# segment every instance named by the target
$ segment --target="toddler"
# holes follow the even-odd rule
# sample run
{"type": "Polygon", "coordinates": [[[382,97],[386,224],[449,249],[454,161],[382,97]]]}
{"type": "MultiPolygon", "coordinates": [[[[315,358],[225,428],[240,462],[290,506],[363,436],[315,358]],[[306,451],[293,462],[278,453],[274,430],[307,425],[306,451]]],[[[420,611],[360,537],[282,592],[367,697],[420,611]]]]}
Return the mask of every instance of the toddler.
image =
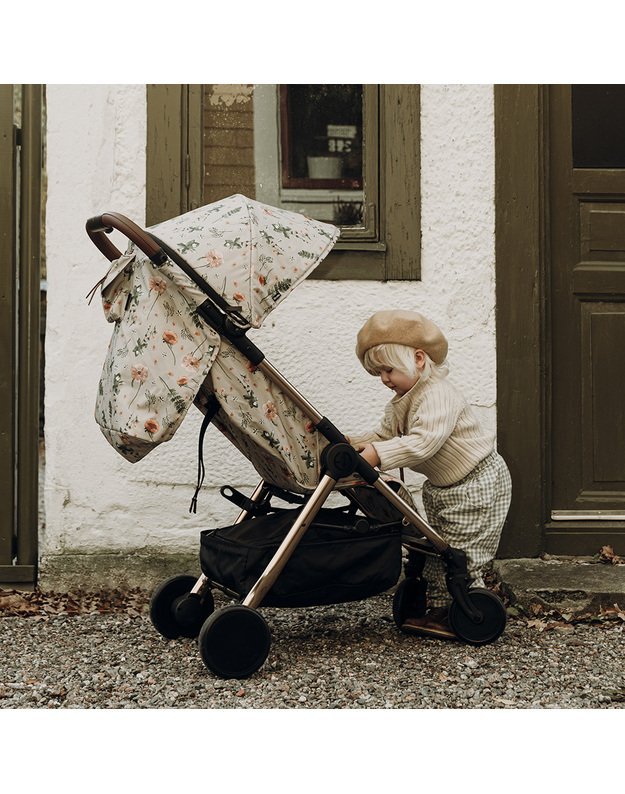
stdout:
{"type": "MultiPolygon", "coordinates": [[[[446,378],[448,371],[445,363],[448,347],[445,337],[434,323],[419,313],[411,311],[387,310],[374,313],[358,332],[356,352],[365,369],[395,393],[387,405],[379,428],[367,433],[351,435],[350,442],[370,464],[384,471],[406,467],[426,476],[422,494],[428,522],[450,545],[465,551],[471,586],[483,587],[482,568],[494,558],[511,499],[511,478],[505,462],[495,450],[493,436],[483,429],[464,397],[446,378]]],[[[451,600],[445,582],[445,566],[440,558],[427,555],[423,576],[428,582],[426,615],[421,618],[408,618],[403,628],[418,634],[451,638],[455,636],[447,621],[447,612],[451,600]]]]}

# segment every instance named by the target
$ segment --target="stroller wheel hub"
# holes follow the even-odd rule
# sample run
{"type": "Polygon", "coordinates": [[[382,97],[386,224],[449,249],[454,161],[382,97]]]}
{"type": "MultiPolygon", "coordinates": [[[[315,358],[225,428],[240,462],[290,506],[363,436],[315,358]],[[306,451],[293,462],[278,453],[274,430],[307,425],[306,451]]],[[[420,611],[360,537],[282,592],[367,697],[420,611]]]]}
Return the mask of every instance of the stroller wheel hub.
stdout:
{"type": "Polygon", "coordinates": [[[189,593],[181,596],[176,599],[172,607],[172,611],[175,618],[179,625],[183,627],[189,627],[202,624],[203,620],[203,612],[201,600],[199,596],[193,593],[189,593]]]}
{"type": "Polygon", "coordinates": [[[506,610],[501,600],[491,591],[485,588],[473,588],[468,590],[466,598],[474,612],[479,612],[479,617],[467,614],[456,600],[452,601],[449,613],[449,624],[460,639],[472,645],[482,645],[495,641],[504,631],[507,620],[506,610]]]}
{"type": "Polygon", "coordinates": [[[214,608],[214,601],[211,593],[208,588],[201,596],[190,592],[197,582],[196,577],[185,575],[178,575],[162,582],[153,592],[150,604],[150,617],[153,625],[161,635],[168,639],[176,639],[180,637],[197,637],[203,623],[214,608]]]}

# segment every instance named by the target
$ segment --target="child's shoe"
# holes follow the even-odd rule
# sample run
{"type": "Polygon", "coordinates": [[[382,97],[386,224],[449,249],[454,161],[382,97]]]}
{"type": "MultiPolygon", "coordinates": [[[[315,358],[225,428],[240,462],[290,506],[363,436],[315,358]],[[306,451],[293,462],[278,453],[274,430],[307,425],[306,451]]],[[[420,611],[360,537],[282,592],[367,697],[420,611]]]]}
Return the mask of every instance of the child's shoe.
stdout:
{"type": "Polygon", "coordinates": [[[456,635],[449,625],[448,620],[448,609],[444,607],[430,609],[423,617],[416,618],[412,617],[407,617],[402,625],[401,630],[408,633],[412,633],[423,636],[429,636],[444,639],[457,639],[456,635]]]}

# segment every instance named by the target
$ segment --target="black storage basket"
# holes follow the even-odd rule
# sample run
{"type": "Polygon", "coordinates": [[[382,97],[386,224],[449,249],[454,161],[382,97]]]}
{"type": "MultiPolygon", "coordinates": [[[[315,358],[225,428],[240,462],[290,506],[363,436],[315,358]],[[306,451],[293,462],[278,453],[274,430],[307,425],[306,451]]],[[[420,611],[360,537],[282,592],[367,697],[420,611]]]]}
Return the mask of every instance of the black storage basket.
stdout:
{"type": "MultiPolygon", "coordinates": [[[[384,592],[398,581],[401,570],[401,522],[378,524],[362,517],[350,516],[344,510],[322,509],[304,535],[272,588],[263,601],[263,606],[296,607],[331,604],[363,599],[384,592]]],[[[247,520],[237,525],[201,532],[200,560],[202,571],[211,581],[233,591],[243,599],[260,577],[295,521],[301,509],[288,509],[247,520]]]]}

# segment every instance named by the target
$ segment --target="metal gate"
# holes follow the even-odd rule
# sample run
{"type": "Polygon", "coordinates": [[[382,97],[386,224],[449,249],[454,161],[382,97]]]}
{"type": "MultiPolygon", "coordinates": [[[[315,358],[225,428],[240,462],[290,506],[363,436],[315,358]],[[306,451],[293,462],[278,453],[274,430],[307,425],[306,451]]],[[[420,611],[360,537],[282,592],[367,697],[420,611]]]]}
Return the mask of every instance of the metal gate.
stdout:
{"type": "Polygon", "coordinates": [[[37,541],[39,521],[38,496],[40,399],[40,307],[43,139],[42,131],[43,85],[4,85],[0,86],[0,587],[15,584],[33,583],[36,579],[37,541]]]}

